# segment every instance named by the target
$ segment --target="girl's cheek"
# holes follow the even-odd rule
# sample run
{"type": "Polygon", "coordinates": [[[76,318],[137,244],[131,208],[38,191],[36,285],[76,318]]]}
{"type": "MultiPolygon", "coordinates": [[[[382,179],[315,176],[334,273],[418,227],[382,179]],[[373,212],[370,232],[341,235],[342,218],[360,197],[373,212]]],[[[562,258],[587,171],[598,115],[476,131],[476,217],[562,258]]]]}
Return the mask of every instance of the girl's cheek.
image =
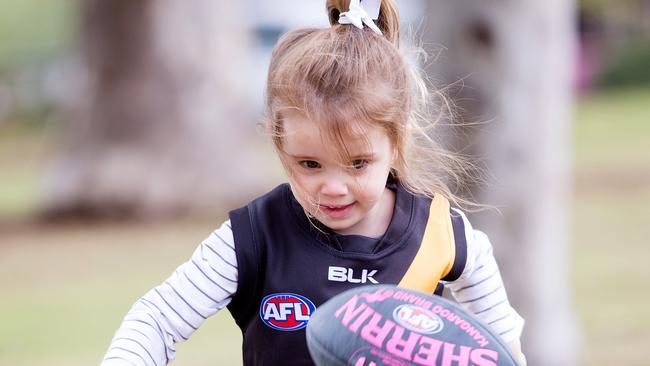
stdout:
{"type": "Polygon", "coordinates": [[[294,174],[292,178],[291,177],[291,181],[293,181],[292,185],[296,187],[301,193],[302,196],[305,197],[309,195],[312,189],[313,182],[310,178],[300,174],[294,174]]]}
{"type": "Polygon", "coordinates": [[[289,179],[291,188],[299,202],[304,209],[310,210],[310,208],[314,206],[314,203],[317,197],[312,197],[312,191],[309,184],[309,179],[304,178],[299,175],[295,175],[289,179]]]}

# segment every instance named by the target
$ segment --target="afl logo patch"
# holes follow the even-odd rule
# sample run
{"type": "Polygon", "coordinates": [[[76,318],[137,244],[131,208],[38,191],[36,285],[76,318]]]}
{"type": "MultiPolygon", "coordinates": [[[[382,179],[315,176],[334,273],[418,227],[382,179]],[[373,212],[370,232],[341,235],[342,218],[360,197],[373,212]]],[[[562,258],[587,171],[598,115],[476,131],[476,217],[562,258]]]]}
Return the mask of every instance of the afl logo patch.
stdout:
{"type": "Polygon", "coordinates": [[[393,318],[400,324],[406,328],[421,333],[434,334],[440,332],[443,328],[444,324],[442,319],[437,315],[426,309],[416,306],[408,304],[404,304],[397,307],[393,312],[393,318]]]}
{"type": "Polygon", "coordinates": [[[292,331],[301,329],[306,327],[308,321],[315,308],[314,304],[310,300],[303,296],[291,293],[278,293],[269,295],[263,298],[260,308],[260,316],[263,322],[268,326],[274,329],[284,331],[292,331]]]}

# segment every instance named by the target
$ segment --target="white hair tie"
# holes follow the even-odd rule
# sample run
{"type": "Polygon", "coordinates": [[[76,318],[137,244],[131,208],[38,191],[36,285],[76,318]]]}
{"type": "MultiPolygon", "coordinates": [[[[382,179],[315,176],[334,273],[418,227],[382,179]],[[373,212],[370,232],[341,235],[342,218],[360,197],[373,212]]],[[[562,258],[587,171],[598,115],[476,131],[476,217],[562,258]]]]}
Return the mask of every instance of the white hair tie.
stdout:
{"type": "Polygon", "coordinates": [[[351,24],[360,29],[363,29],[364,24],[376,33],[380,35],[384,35],[374,22],[369,13],[376,13],[378,17],[380,1],[367,0],[362,3],[365,5],[369,5],[373,9],[367,9],[362,6],[359,0],[351,0],[348,12],[340,13],[339,20],[338,19],[339,24],[351,24]]]}

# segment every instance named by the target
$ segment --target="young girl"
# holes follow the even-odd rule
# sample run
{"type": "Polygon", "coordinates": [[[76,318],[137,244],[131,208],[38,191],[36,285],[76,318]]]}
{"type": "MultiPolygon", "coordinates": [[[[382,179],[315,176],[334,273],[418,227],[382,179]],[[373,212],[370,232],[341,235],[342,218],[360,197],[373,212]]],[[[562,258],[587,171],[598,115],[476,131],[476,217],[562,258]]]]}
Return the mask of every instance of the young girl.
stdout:
{"type": "Polygon", "coordinates": [[[312,311],[329,298],[352,287],[370,284],[395,284],[432,293],[441,282],[448,287],[459,302],[499,333],[525,363],[518,344],[524,321],[509,304],[488,237],[473,229],[463,213],[449,205],[459,201],[444,183],[445,173],[453,175],[455,160],[434,145],[418,118],[426,106],[423,85],[400,53],[396,0],[327,0],[331,29],[302,29],[285,35],[274,49],[269,72],[267,92],[268,126],[289,181],[245,206],[230,212],[230,219],[201,243],[189,261],[179,267],[164,283],[148,292],[130,309],[104,357],[103,365],[165,365],[175,358],[175,343],[187,340],[206,318],[227,306],[243,334],[244,365],[312,365],[306,345],[304,328],[312,311]]]}

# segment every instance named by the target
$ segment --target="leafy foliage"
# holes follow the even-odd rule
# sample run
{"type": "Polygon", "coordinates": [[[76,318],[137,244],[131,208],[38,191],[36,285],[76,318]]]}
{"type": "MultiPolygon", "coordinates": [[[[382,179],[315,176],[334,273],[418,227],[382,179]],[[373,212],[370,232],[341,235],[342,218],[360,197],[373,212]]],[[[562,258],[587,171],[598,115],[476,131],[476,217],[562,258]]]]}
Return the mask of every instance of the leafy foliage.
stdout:
{"type": "Polygon", "coordinates": [[[650,86],[650,40],[646,39],[634,42],[622,49],[619,54],[614,57],[611,63],[604,73],[601,80],[603,86],[607,87],[650,86]]]}
{"type": "Polygon", "coordinates": [[[45,59],[57,52],[69,42],[74,28],[74,9],[75,1],[63,0],[50,0],[46,1],[32,0],[3,0],[0,15],[0,75],[8,70],[16,68],[26,63],[45,59]]]}

